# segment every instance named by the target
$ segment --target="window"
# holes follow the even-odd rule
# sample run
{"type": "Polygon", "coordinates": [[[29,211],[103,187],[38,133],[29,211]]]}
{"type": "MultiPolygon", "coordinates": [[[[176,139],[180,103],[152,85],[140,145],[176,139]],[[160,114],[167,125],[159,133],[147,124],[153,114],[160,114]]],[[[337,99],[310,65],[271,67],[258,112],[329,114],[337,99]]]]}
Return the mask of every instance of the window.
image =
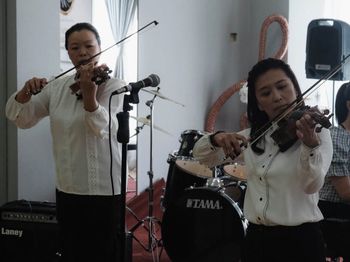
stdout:
{"type": "MultiPolygon", "coordinates": [[[[92,23],[97,29],[100,34],[102,43],[101,44],[102,51],[103,50],[115,44],[118,41],[115,41],[112,32],[108,15],[107,9],[104,1],[97,0],[93,0],[92,17],[92,23]]],[[[131,82],[136,81],[137,77],[137,35],[136,35],[120,44],[124,44],[124,48],[126,56],[125,63],[125,75],[124,80],[127,82],[131,82]]],[[[116,61],[119,50],[119,44],[101,55],[100,61],[107,64],[112,70],[115,68],[116,61]]],[[[137,31],[137,17],[135,14],[134,19],[131,25],[129,30],[128,35],[133,33],[133,32],[137,31]]]]}
{"type": "MultiPolygon", "coordinates": [[[[104,1],[98,0],[93,0],[92,9],[92,24],[95,26],[99,33],[101,38],[101,45],[102,51],[114,45],[117,41],[114,39],[110,24],[109,18],[106,6],[104,1]]],[[[137,35],[135,35],[121,44],[124,44],[125,60],[124,59],[125,65],[124,72],[125,76],[123,80],[128,83],[137,81],[137,35]]],[[[119,50],[119,45],[117,45],[102,54],[100,60],[101,63],[106,63],[110,69],[114,71],[119,50]]],[[[130,119],[130,136],[131,134],[130,144],[136,144],[136,136],[132,136],[136,132],[136,126],[137,124],[135,120],[130,119]]],[[[127,36],[137,31],[137,15],[135,15],[127,36]]],[[[137,115],[137,106],[133,104],[133,109],[130,113],[130,115],[135,116],[137,115]]]]}

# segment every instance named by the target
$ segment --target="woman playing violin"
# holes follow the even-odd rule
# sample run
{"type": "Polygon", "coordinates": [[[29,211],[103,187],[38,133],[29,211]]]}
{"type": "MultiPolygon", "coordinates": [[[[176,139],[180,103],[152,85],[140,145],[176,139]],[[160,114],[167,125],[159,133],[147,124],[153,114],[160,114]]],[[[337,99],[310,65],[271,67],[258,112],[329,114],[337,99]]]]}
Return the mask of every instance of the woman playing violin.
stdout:
{"type": "Polygon", "coordinates": [[[196,143],[193,154],[199,161],[210,166],[215,166],[234,159],[242,153],[245,162],[247,173],[247,187],[244,203],[244,214],[249,222],[245,240],[242,261],[270,261],[325,261],[323,237],[318,223],[323,217],[317,205],[318,199],[318,192],[321,188],[332,158],[332,143],[328,129],[322,129],[318,134],[315,130],[315,120],[306,112],[296,122],[294,131],[297,139],[282,151],[277,142],[272,139],[271,134],[279,127],[273,124],[260,136],[262,128],[286,110],[292,102],[302,94],[296,78],[289,65],[278,59],[268,58],[257,63],[249,73],[247,82],[248,88],[248,100],[247,111],[250,128],[244,130],[237,133],[219,132],[204,136],[196,143]]]}
{"type": "Polygon", "coordinates": [[[114,96],[111,105],[112,119],[111,128],[112,132],[113,168],[113,191],[110,174],[109,133],[109,103],[110,93],[126,84],[122,81],[117,79],[109,79],[102,83],[97,84],[93,81],[97,68],[98,56],[90,59],[100,51],[100,38],[98,32],[90,23],[77,23],[67,30],[65,36],[65,45],[70,59],[77,70],[76,74],[62,77],[48,83],[45,78],[34,77],[26,82],[23,88],[9,98],[6,108],[6,116],[20,128],[30,128],[46,116],[50,117],[51,130],[56,170],[56,188],[57,216],[62,235],[62,255],[63,261],[116,261],[117,252],[118,220],[118,207],[120,200],[120,190],[121,148],[116,138],[118,123],[114,114],[122,110],[123,96],[114,96]],[[72,91],[70,85],[78,86],[78,90],[72,91]],[[82,98],[78,100],[75,92],[82,98]]]}

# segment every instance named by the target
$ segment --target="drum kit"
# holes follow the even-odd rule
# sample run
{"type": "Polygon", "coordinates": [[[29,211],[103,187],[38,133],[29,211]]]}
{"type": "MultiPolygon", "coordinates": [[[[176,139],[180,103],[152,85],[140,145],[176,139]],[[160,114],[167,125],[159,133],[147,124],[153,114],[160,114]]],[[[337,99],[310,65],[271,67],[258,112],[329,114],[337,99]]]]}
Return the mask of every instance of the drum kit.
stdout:
{"type": "Polygon", "coordinates": [[[240,163],[228,164],[211,169],[195,160],[192,154],[194,144],[207,133],[195,130],[186,130],[181,134],[179,150],[169,154],[168,161],[169,167],[164,195],[162,201],[163,214],[162,223],[162,239],[165,250],[172,261],[218,261],[222,262],[229,261],[240,261],[242,245],[248,223],[242,212],[246,183],[246,176],[244,164],[240,163]]]}
{"type": "MultiPolygon", "coordinates": [[[[151,229],[153,224],[159,222],[153,215],[153,207],[149,204],[149,238],[148,245],[144,246],[146,250],[153,251],[154,247],[161,243],[172,262],[191,262],[196,261],[207,262],[217,261],[224,262],[240,261],[243,241],[248,224],[242,212],[244,197],[246,189],[246,174],[244,164],[240,163],[227,164],[211,169],[195,160],[192,153],[195,144],[206,132],[195,130],[186,130],[181,134],[179,150],[169,154],[167,162],[169,166],[165,188],[161,203],[163,211],[161,226],[161,239],[153,239],[154,235],[151,229]]],[[[134,118],[139,122],[164,133],[172,135],[160,128],[153,125],[152,120],[152,108],[150,118],[134,118]]],[[[158,91],[142,90],[159,97],[181,104],[163,96],[158,91]]],[[[153,192],[149,189],[149,203],[153,201],[153,192]]],[[[136,228],[145,221],[139,219],[140,222],[132,228],[136,228]]],[[[152,174],[152,163],[148,173],[152,174]]],[[[152,157],[152,145],[149,156],[152,157]]],[[[150,175],[150,186],[152,182],[152,176],[150,175]]],[[[151,132],[151,145],[152,143],[152,130],[151,132]]]]}

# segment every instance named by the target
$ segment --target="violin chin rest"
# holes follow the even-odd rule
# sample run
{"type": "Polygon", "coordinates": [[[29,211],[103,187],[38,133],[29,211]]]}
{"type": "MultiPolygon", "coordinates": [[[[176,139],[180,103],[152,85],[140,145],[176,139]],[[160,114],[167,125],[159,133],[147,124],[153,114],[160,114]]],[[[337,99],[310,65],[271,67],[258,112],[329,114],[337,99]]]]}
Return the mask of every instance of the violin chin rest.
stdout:
{"type": "Polygon", "coordinates": [[[76,82],[70,86],[70,88],[72,91],[72,93],[77,93],[78,91],[79,89],[80,91],[80,87],[78,82],[76,82]]]}

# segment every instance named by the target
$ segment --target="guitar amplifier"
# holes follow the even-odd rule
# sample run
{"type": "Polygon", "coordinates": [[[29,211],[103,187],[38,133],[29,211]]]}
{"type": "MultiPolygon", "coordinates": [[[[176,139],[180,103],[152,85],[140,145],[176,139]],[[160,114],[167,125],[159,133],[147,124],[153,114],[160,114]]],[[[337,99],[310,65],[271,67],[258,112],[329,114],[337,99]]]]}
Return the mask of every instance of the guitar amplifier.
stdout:
{"type": "Polygon", "coordinates": [[[9,202],[0,207],[0,261],[12,262],[27,261],[48,262],[59,261],[59,234],[56,216],[56,207],[55,203],[49,202],[41,202],[22,200],[9,202]]]}

